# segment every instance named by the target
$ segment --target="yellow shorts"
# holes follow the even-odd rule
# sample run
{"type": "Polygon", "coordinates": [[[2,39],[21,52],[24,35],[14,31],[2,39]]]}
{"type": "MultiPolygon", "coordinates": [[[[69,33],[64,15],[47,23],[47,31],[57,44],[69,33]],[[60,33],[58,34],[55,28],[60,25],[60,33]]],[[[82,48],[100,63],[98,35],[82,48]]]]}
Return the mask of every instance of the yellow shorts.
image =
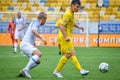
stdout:
{"type": "Polygon", "coordinates": [[[72,42],[73,41],[65,42],[67,41],[63,38],[59,38],[59,42],[58,43],[60,44],[61,48],[61,52],[64,53],[71,53],[72,49],[73,51],[74,49],[72,42]]]}

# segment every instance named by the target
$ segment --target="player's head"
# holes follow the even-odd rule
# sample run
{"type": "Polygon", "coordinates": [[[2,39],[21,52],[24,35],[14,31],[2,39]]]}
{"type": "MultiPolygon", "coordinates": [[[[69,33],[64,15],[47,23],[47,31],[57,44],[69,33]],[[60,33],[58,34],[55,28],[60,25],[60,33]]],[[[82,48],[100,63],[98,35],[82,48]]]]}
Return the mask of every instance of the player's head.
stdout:
{"type": "Polygon", "coordinates": [[[73,12],[77,12],[79,9],[81,4],[80,0],[72,0],[71,3],[71,8],[73,12]]]}
{"type": "Polygon", "coordinates": [[[21,18],[21,12],[19,10],[17,13],[17,17],[20,18],[21,18]]]}
{"type": "Polygon", "coordinates": [[[40,23],[40,25],[44,25],[47,19],[47,15],[43,12],[40,12],[38,16],[38,20],[40,23]]]}

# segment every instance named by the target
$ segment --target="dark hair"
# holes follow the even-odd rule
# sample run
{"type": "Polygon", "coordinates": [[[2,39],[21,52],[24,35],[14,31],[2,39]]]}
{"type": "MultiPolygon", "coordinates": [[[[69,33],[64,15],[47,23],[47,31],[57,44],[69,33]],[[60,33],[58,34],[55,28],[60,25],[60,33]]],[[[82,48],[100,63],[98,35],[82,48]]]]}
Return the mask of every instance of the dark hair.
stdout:
{"type": "Polygon", "coordinates": [[[72,0],[71,3],[72,4],[76,5],[75,4],[81,5],[81,4],[80,0],[72,0]]]}
{"type": "Polygon", "coordinates": [[[38,19],[46,18],[46,14],[44,12],[40,12],[38,16],[38,19]]]}

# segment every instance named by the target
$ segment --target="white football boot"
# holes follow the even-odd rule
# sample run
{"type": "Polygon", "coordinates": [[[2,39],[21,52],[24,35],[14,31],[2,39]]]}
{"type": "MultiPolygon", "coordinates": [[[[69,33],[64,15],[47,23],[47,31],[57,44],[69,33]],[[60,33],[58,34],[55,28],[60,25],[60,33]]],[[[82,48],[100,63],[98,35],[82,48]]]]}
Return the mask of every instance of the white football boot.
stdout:
{"type": "Polygon", "coordinates": [[[81,70],[80,73],[82,76],[85,76],[89,74],[89,71],[85,70],[81,70]]]}
{"type": "Polygon", "coordinates": [[[58,72],[54,71],[53,73],[56,77],[60,78],[64,78],[63,77],[60,72],[58,72]]]}
{"type": "Polygon", "coordinates": [[[30,72],[25,69],[23,69],[23,72],[25,76],[26,77],[30,79],[31,79],[31,77],[29,73],[30,72]]]}

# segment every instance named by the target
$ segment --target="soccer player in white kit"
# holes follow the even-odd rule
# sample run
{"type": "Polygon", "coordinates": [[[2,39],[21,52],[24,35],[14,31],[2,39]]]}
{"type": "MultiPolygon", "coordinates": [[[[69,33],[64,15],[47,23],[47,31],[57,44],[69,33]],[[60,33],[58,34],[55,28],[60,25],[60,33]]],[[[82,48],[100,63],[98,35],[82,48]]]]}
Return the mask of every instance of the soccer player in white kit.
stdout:
{"type": "Polygon", "coordinates": [[[37,21],[32,21],[29,26],[22,41],[20,45],[20,49],[24,52],[24,54],[28,56],[29,60],[28,63],[25,68],[22,69],[19,74],[18,77],[24,77],[24,76],[28,78],[32,78],[31,77],[29,73],[30,69],[31,69],[35,67],[40,63],[39,59],[41,56],[41,52],[34,46],[36,38],[36,37],[40,39],[45,43],[43,44],[46,44],[46,40],[39,34],[40,32],[40,26],[44,25],[45,21],[46,23],[47,15],[43,12],[41,12],[40,14],[39,12],[38,19],[37,21]]]}
{"type": "Polygon", "coordinates": [[[15,26],[15,32],[14,39],[15,37],[14,48],[14,53],[18,52],[17,51],[17,47],[18,45],[17,42],[18,44],[18,40],[19,38],[21,42],[24,36],[25,30],[24,29],[26,26],[25,21],[23,17],[21,17],[21,12],[19,12],[21,11],[17,12],[17,17],[14,22],[15,26]]]}

